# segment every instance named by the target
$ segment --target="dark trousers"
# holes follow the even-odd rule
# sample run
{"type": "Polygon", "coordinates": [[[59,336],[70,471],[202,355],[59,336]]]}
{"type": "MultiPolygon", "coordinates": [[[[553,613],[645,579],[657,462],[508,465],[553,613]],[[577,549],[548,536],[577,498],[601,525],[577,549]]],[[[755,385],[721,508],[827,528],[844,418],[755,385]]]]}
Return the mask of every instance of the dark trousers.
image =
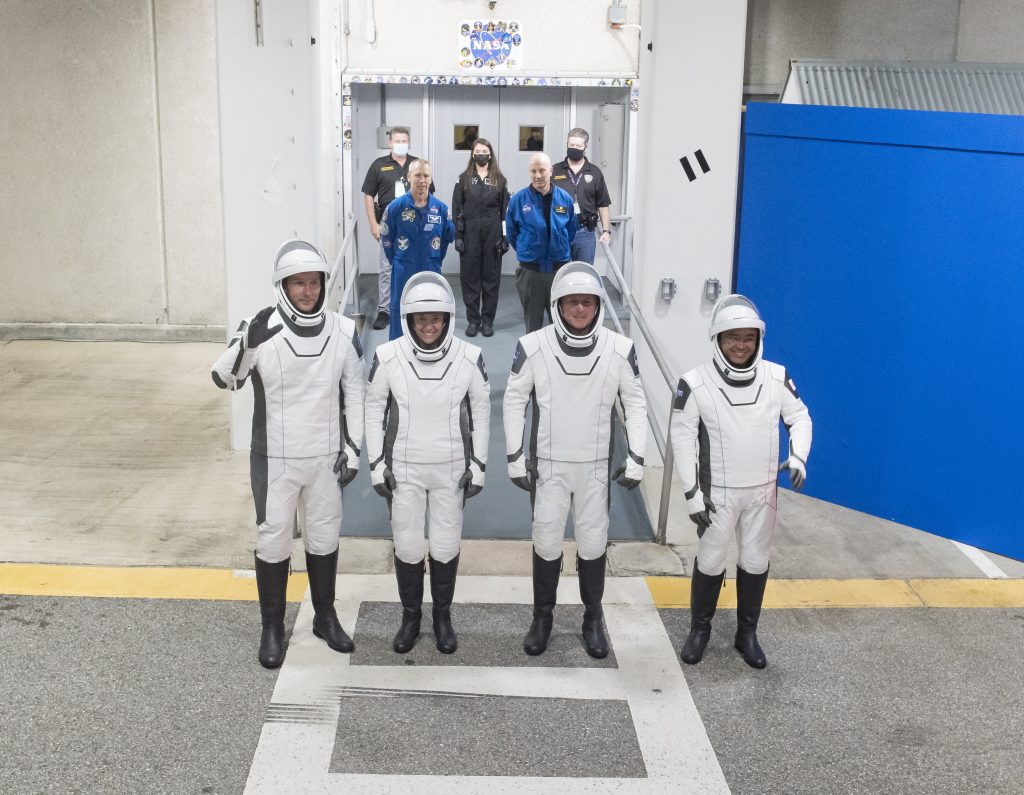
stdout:
{"type": "Polygon", "coordinates": [[[551,286],[554,276],[553,272],[545,273],[526,268],[521,265],[517,268],[515,276],[517,290],[523,309],[527,334],[543,327],[546,312],[550,318],[549,307],[551,286]]]}
{"type": "Polygon", "coordinates": [[[463,238],[466,252],[460,256],[460,273],[463,298],[466,308],[466,318],[468,323],[493,325],[497,308],[501,271],[501,259],[497,252],[497,244],[501,234],[500,219],[496,218],[480,218],[467,220],[463,238]]]}

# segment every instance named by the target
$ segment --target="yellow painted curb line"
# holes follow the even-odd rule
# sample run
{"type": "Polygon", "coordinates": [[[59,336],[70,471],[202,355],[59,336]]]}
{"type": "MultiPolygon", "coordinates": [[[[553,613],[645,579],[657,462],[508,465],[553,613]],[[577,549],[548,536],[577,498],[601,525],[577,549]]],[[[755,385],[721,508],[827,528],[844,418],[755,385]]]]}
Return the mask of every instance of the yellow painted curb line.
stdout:
{"type": "MultiPolygon", "coordinates": [[[[764,602],[764,608],[898,608],[909,607],[988,608],[1024,607],[1024,580],[952,579],[877,580],[871,579],[802,579],[798,580],[768,579],[764,602]]],[[[675,577],[647,577],[646,581],[656,607],[663,608],[689,607],[690,579],[675,577]]],[[[735,580],[727,580],[719,600],[721,607],[736,607],[735,580]]]]}
{"type": "MultiPolygon", "coordinates": [[[[254,573],[215,569],[73,566],[0,563],[0,593],[14,595],[199,600],[256,601],[258,597],[254,573]]],[[[287,593],[288,602],[302,602],[308,583],[306,573],[297,572],[290,575],[287,593]]]]}

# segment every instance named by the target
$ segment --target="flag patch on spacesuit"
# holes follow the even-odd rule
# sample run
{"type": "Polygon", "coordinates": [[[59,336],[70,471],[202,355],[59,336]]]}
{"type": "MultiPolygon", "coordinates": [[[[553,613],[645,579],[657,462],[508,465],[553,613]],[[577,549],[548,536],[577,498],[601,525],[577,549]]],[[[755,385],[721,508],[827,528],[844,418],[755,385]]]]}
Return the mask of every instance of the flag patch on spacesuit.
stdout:
{"type": "Polygon", "coordinates": [[[795,384],[792,379],[787,370],[785,373],[784,382],[787,388],[796,399],[801,400],[800,396],[797,391],[795,384]]]}
{"type": "Polygon", "coordinates": [[[397,239],[397,245],[400,250],[404,251],[408,249],[410,241],[408,237],[402,236],[397,239]]]}
{"type": "Polygon", "coordinates": [[[673,410],[683,410],[691,391],[689,385],[681,378],[678,383],[673,403],[673,410]]]}
{"type": "Polygon", "coordinates": [[[627,360],[631,366],[634,377],[639,377],[640,375],[635,347],[631,347],[630,351],[627,357],[627,360]]]}

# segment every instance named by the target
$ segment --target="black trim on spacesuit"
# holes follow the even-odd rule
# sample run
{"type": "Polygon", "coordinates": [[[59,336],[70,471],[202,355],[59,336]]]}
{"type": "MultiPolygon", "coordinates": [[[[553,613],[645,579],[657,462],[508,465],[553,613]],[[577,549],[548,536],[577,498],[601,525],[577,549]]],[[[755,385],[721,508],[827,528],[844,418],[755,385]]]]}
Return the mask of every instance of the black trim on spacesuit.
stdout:
{"type": "Polygon", "coordinates": [[[364,355],[360,339],[357,330],[353,328],[353,332],[351,337],[351,341],[359,359],[362,360],[364,355]]]}
{"type": "Polygon", "coordinates": [[[477,366],[480,371],[484,381],[486,383],[488,382],[488,378],[483,358],[482,353],[477,357],[477,366]]]}
{"type": "MultiPolygon", "coordinates": [[[[293,322],[282,309],[278,303],[278,314],[290,330],[298,336],[307,338],[314,337],[322,332],[326,323],[326,317],[323,317],[319,323],[315,326],[300,326],[293,322]]],[[[322,306],[322,302],[318,306],[322,306]]]]}
{"type": "Polygon", "coordinates": [[[519,459],[523,454],[524,450],[522,445],[518,450],[511,454],[507,454],[507,463],[512,463],[519,459]]]}
{"type": "MultiPolygon", "coordinates": [[[[245,351],[244,346],[240,344],[239,347],[238,353],[232,366],[231,373],[237,377],[245,351]]],[[[248,325],[243,322],[243,326],[248,325]]]]}
{"type": "Polygon", "coordinates": [[[347,416],[345,405],[345,398],[343,386],[343,381],[339,381],[339,424],[342,438],[345,444],[353,449],[358,456],[360,451],[351,438],[348,431],[347,416]]]}
{"type": "Polygon", "coordinates": [[[700,479],[699,466],[695,466],[694,484],[692,488],[685,492],[684,498],[688,500],[693,498],[700,487],[700,479]]]}
{"type": "Polygon", "coordinates": [[[472,458],[472,436],[473,426],[472,411],[467,394],[460,403],[459,426],[463,444],[464,458],[467,468],[472,458]]]}
{"type": "Polygon", "coordinates": [[[557,356],[553,357],[566,376],[588,376],[592,374],[600,360],[601,356],[595,357],[590,370],[583,372],[569,372],[562,363],[561,359],[557,356]]]}
{"type": "Polygon", "coordinates": [[[422,375],[416,370],[414,362],[411,360],[407,360],[410,368],[416,376],[419,381],[442,381],[452,366],[452,361],[448,361],[444,371],[440,376],[434,377],[427,377],[422,375]]]}
{"type": "Polygon", "coordinates": [[[638,363],[635,346],[631,346],[629,353],[626,358],[632,369],[634,377],[639,377],[640,373],[638,363]]]}
{"type": "Polygon", "coordinates": [[[331,335],[328,335],[324,342],[323,346],[319,352],[311,354],[302,354],[296,351],[287,338],[283,338],[285,343],[289,348],[295,357],[300,358],[318,358],[322,356],[331,339],[331,335]]]}
{"type": "Polygon", "coordinates": [[[784,372],[784,384],[796,400],[801,400],[801,398],[790,375],[786,369],[784,372]]]}
{"type": "Polygon", "coordinates": [[[254,396],[254,402],[251,449],[264,455],[267,453],[266,403],[265,389],[258,370],[254,369],[251,374],[254,396]]]}
{"type": "Polygon", "coordinates": [[[684,410],[687,401],[692,392],[692,390],[687,382],[683,378],[679,378],[672,409],[681,411],[684,410]]]}
{"type": "Polygon", "coordinates": [[[755,405],[757,404],[764,385],[763,383],[759,385],[757,393],[751,401],[739,403],[741,402],[734,403],[730,398],[727,392],[719,386],[719,390],[731,407],[739,407],[755,405]]]}
{"type": "Polygon", "coordinates": [[[555,337],[562,351],[567,355],[577,357],[583,357],[592,353],[596,346],[598,341],[596,337],[591,344],[583,348],[576,348],[568,345],[563,339],[561,334],[556,331],[555,337]]]}
{"type": "Polygon", "coordinates": [[[226,389],[227,385],[220,377],[217,372],[212,372],[211,374],[214,382],[218,387],[222,389],[226,389]]]}
{"type": "Polygon", "coordinates": [[[266,508],[269,484],[268,463],[268,457],[253,450],[250,453],[250,477],[256,515],[256,523],[261,526],[266,520],[266,508]]]}
{"type": "Polygon", "coordinates": [[[379,359],[375,351],[368,377],[368,382],[372,382],[374,378],[376,372],[379,365],[379,359]]]}
{"type": "Polygon", "coordinates": [[[399,409],[397,401],[394,398],[393,394],[389,392],[388,399],[386,404],[384,421],[385,425],[385,433],[383,445],[383,454],[385,459],[385,463],[388,468],[392,468],[394,448],[394,445],[397,438],[399,427],[399,409]]]}
{"type": "Polygon", "coordinates": [[[745,387],[751,385],[754,381],[756,377],[756,370],[751,377],[745,380],[740,380],[729,377],[720,367],[717,361],[713,360],[713,364],[720,377],[725,381],[727,385],[735,387],[745,387]]]}
{"type": "Polygon", "coordinates": [[[698,426],[698,482],[703,493],[709,500],[712,486],[710,459],[711,451],[709,433],[706,426],[701,419],[698,426]]]}
{"type": "Polygon", "coordinates": [[[521,342],[517,342],[517,346],[515,352],[511,369],[511,374],[518,374],[520,371],[527,358],[526,354],[521,342]]]}

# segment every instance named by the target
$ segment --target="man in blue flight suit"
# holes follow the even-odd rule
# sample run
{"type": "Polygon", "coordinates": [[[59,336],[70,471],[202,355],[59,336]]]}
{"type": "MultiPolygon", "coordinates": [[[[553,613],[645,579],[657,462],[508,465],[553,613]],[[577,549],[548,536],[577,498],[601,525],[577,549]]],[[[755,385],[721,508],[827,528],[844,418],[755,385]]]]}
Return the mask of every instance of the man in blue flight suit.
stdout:
{"type": "Polygon", "coordinates": [[[516,273],[516,287],[523,307],[527,333],[539,330],[544,324],[544,317],[549,305],[552,280],[557,269],[571,260],[570,245],[577,232],[578,224],[572,197],[565,191],[552,185],[552,166],[550,158],[543,151],[531,156],[529,168],[531,184],[514,195],[509,204],[506,216],[507,238],[516,251],[519,263],[516,273]]]}
{"type": "Polygon", "coordinates": [[[406,282],[413,274],[423,271],[440,272],[443,259],[449,246],[455,238],[455,231],[447,205],[429,193],[432,177],[430,162],[420,159],[410,165],[407,178],[410,184],[410,193],[393,200],[386,208],[380,227],[382,247],[392,267],[389,341],[403,335],[400,308],[400,298],[406,282]]]}

